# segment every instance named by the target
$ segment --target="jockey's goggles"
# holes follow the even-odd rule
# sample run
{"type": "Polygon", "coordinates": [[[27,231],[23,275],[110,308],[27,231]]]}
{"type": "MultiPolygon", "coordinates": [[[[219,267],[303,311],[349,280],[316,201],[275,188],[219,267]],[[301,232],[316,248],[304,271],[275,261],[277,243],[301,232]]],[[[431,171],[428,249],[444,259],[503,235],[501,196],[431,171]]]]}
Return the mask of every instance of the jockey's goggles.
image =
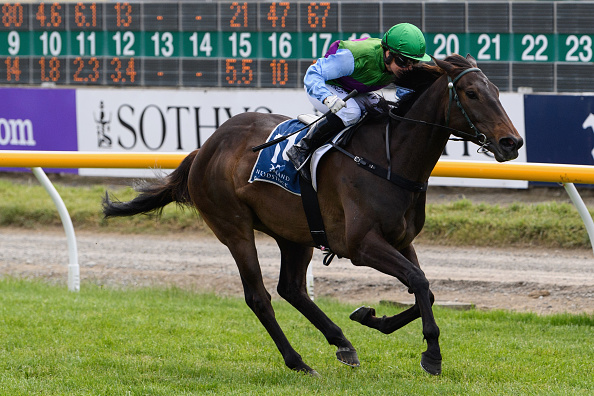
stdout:
{"type": "Polygon", "coordinates": [[[406,57],[399,53],[390,52],[397,66],[401,68],[407,68],[413,65],[415,65],[419,63],[419,61],[417,60],[406,57]]]}

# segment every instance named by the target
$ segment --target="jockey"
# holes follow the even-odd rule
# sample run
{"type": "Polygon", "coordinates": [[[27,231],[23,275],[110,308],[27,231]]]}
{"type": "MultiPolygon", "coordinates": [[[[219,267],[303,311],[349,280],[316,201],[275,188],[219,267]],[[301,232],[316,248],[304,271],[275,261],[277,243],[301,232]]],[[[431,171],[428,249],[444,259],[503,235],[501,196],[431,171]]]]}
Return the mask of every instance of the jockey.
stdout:
{"type": "Polygon", "coordinates": [[[408,23],[400,23],[389,29],[381,39],[369,38],[350,41],[337,41],[332,44],[325,56],[309,67],[304,78],[304,84],[310,101],[316,109],[324,113],[330,109],[332,113],[318,121],[301,140],[286,152],[289,158],[305,179],[310,180],[309,168],[304,165],[312,152],[345,127],[356,123],[360,118],[365,106],[377,104],[380,96],[374,92],[388,85],[404,70],[421,61],[428,61],[432,59],[425,53],[426,46],[423,34],[416,26],[408,23]],[[359,95],[346,101],[341,100],[355,88],[359,95]]]}

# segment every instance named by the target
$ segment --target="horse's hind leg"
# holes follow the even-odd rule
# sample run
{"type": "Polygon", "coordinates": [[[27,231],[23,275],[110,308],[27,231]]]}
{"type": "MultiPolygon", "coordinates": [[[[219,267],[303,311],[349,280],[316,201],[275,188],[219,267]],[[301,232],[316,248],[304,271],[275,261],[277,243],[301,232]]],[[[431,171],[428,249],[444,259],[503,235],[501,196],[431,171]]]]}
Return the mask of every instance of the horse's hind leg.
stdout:
{"type": "Polygon", "coordinates": [[[271,302],[271,296],[267,291],[263,282],[262,275],[256,249],[253,230],[247,226],[248,221],[239,221],[243,216],[233,216],[234,222],[225,221],[221,216],[214,221],[212,215],[202,213],[205,220],[222,243],[228,247],[239,269],[244,290],[245,301],[258,318],[273,340],[283,357],[285,363],[290,369],[309,373],[313,375],[318,375],[316,371],[304,363],[300,355],[293,349],[276,320],[274,311],[271,302]]]}
{"type": "Polygon", "coordinates": [[[306,290],[306,271],[312,256],[312,248],[302,246],[279,238],[277,242],[281,250],[281,269],[279,283],[277,289],[279,295],[285,299],[307,318],[325,337],[330,344],[334,345],[338,348],[336,354],[339,361],[353,367],[357,367],[360,365],[356,350],[345,336],[340,328],[327,317],[324,313],[308,296],[306,290]]]}

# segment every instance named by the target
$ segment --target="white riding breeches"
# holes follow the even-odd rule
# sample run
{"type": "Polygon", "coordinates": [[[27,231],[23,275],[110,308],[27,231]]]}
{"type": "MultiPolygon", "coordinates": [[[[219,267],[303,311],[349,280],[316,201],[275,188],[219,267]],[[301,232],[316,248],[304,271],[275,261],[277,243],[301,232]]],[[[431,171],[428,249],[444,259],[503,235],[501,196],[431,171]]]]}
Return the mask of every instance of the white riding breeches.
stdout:
{"type": "MultiPolygon", "coordinates": [[[[347,126],[355,124],[360,118],[366,106],[372,106],[378,103],[380,98],[380,95],[374,92],[368,92],[370,93],[358,94],[357,96],[346,101],[346,106],[337,112],[336,114],[343,122],[347,126]]],[[[340,87],[328,84],[325,86],[334,94],[341,98],[343,98],[347,96],[349,92],[340,87]]],[[[318,100],[308,95],[308,97],[313,106],[320,112],[325,113],[329,110],[327,106],[318,100]]]]}

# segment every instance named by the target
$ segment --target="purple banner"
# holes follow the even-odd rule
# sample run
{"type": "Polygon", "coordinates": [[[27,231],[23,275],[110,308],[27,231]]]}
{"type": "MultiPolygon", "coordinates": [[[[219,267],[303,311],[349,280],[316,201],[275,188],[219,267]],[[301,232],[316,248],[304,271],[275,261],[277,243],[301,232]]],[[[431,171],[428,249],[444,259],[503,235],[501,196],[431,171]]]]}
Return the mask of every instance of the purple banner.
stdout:
{"type": "MultiPolygon", "coordinates": [[[[42,150],[57,151],[78,151],[76,126],[76,95],[74,89],[38,89],[16,88],[0,88],[0,150],[27,150],[38,151],[42,150]]],[[[45,169],[49,172],[62,172],[77,173],[78,169],[45,169]]],[[[0,168],[0,170],[18,170],[13,168],[0,168]]]]}

